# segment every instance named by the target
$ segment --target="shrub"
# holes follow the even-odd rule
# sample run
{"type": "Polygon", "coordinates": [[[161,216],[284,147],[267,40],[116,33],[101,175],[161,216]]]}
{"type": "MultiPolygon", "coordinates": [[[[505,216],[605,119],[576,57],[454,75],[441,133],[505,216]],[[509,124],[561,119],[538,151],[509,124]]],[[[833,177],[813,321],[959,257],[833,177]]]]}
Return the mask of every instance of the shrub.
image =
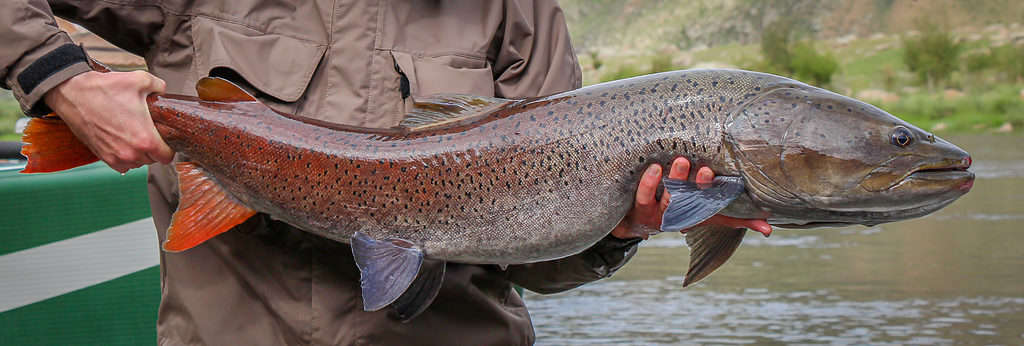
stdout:
{"type": "Polygon", "coordinates": [[[957,41],[950,32],[929,21],[919,21],[917,25],[920,33],[917,37],[906,37],[902,38],[903,52],[903,60],[908,69],[917,75],[919,81],[933,89],[938,85],[947,81],[959,65],[959,59],[964,47],[962,43],[957,41]]]}
{"type": "Polygon", "coordinates": [[[966,65],[968,72],[977,73],[990,70],[994,71],[1002,80],[1012,82],[1020,80],[1024,80],[1024,46],[1016,46],[1011,44],[989,48],[986,52],[969,55],[966,59],[966,65]]]}
{"type": "Polygon", "coordinates": [[[792,21],[782,20],[771,24],[766,27],[761,40],[761,52],[765,60],[748,67],[755,70],[789,76],[819,86],[828,86],[831,82],[832,76],[837,72],[839,65],[837,60],[830,52],[820,53],[812,43],[808,41],[795,42],[792,40],[794,25],[792,21]]]}
{"type": "Polygon", "coordinates": [[[604,64],[602,59],[600,58],[599,53],[595,50],[591,50],[588,54],[591,59],[592,65],[595,70],[597,70],[601,68],[604,64]]]}
{"type": "Polygon", "coordinates": [[[790,44],[793,28],[793,22],[788,20],[781,20],[766,26],[762,34],[760,46],[762,55],[767,63],[789,72],[788,68],[790,65],[790,53],[791,49],[790,44]]]}
{"type": "Polygon", "coordinates": [[[818,52],[813,45],[807,42],[801,42],[794,45],[790,48],[790,54],[791,60],[789,64],[790,69],[795,77],[800,80],[808,81],[815,85],[824,86],[831,84],[831,80],[838,68],[838,62],[832,54],[827,52],[823,54],[818,52]]]}

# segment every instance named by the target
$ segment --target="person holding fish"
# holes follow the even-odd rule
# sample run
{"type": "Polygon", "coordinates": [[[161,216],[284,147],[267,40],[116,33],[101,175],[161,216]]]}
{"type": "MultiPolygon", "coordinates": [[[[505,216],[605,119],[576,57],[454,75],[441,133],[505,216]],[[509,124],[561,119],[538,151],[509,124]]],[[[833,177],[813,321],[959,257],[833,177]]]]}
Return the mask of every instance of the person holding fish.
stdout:
{"type": "MultiPolygon", "coordinates": [[[[205,76],[218,76],[245,85],[256,98],[274,110],[322,122],[369,128],[387,128],[397,125],[417,101],[435,94],[466,94],[512,98],[548,95],[581,87],[581,75],[562,14],[555,1],[443,1],[439,2],[335,1],[282,2],[253,0],[226,2],[213,1],[97,2],[28,0],[7,4],[0,18],[0,37],[8,45],[0,51],[3,87],[12,89],[27,115],[57,114],[97,158],[121,173],[148,164],[151,208],[160,239],[164,239],[181,197],[173,163],[187,160],[164,142],[151,117],[146,96],[156,94],[196,95],[195,85],[205,76]],[[81,25],[118,46],[146,58],[148,72],[97,72],[82,49],[55,25],[53,13],[81,25]]],[[[443,263],[445,276],[431,304],[414,319],[397,317],[393,310],[363,311],[359,272],[349,244],[307,233],[266,214],[258,214],[201,245],[179,253],[161,253],[162,298],[157,322],[158,344],[533,344],[533,328],[523,302],[512,284],[540,293],[561,292],[611,275],[635,254],[638,242],[658,230],[669,198],[657,194],[664,169],[655,163],[646,168],[638,186],[632,211],[604,238],[576,255],[550,261],[504,266],[443,263]]],[[[705,166],[696,170],[684,157],[673,161],[667,177],[709,184],[715,174],[705,166]]],[[[762,220],[744,220],[715,215],[707,222],[734,228],[751,228],[767,235],[772,229],[762,220]]],[[[389,182],[370,175],[369,187],[387,186],[389,182]]]]}

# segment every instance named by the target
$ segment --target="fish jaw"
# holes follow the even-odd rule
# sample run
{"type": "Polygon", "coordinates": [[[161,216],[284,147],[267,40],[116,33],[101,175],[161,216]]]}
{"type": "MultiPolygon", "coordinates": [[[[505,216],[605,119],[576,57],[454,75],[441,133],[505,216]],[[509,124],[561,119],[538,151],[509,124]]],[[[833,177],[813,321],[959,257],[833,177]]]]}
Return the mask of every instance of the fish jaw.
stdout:
{"type": "Polygon", "coordinates": [[[970,155],[958,147],[868,104],[810,86],[787,85],[779,89],[769,90],[734,113],[726,144],[734,155],[748,183],[748,197],[746,206],[730,208],[734,216],[763,217],[774,226],[806,228],[855,224],[873,225],[923,216],[942,208],[969,191],[975,175],[967,170],[971,162],[970,155]],[[899,134],[901,141],[893,140],[899,134]]]}

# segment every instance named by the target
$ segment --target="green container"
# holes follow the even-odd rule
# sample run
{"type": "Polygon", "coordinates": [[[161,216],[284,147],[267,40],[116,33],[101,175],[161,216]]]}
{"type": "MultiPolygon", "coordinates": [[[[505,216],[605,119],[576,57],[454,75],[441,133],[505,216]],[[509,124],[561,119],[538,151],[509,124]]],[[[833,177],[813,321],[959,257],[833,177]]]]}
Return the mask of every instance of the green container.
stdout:
{"type": "Polygon", "coordinates": [[[69,345],[73,344],[126,345],[154,344],[156,315],[160,297],[157,241],[150,217],[145,168],[133,170],[124,176],[98,163],[63,172],[47,174],[21,174],[14,170],[0,168],[0,314],[0,345],[69,345]]]}

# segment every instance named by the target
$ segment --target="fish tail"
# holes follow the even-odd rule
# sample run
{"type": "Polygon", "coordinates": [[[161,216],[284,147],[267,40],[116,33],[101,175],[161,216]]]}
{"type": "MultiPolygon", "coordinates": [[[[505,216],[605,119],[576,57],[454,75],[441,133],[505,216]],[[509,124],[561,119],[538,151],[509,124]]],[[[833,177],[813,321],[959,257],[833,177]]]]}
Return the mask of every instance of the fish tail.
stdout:
{"type": "Polygon", "coordinates": [[[22,139],[23,144],[21,153],[29,160],[21,173],[40,173],[60,171],[88,164],[99,160],[84,143],[77,138],[65,122],[56,117],[32,118],[26,126],[22,139]]]}

